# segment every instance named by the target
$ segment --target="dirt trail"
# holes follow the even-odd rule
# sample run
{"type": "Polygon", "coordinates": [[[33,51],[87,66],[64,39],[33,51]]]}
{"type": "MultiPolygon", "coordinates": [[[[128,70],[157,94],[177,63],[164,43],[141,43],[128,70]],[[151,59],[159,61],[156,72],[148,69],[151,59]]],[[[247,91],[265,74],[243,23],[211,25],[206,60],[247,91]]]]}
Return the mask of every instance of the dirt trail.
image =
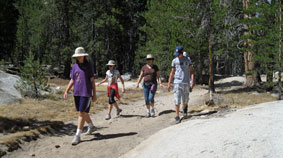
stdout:
{"type": "MultiPolygon", "coordinates": [[[[144,99],[127,105],[119,105],[123,110],[120,117],[116,117],[116,110],[113,108],[112,115],[112,119],[108,121],[105,120],[106,110],[101,111],[91,116],[95,125],[99,129],[94,134],[89,136],[81,135],[82,142],[76,146],[72,146],[71,143],[74,135],[52,136],[44,136],[36,141],[34,141],[27,143],[21,144],[21,149],[8,154],[3,157],[17,157],[21,158],[26,157],[55,158],[67,157],[72,158],[82,157],[87,158],[101,157],[114,158],[118,157],[124,154],[134,148],[144,140],[160,130],[170,126],[174,124],[174,120],[175,112],[174,114],[173,93],[168,95],[157,96],[155,100],[156,101],[155,105],[157,117],[151,118],[145,118],[144,99]]],[[[204,96],[207,92],[207,90],[199,89],[193,91],[190,96],[190,106],[203,105],[204,101],[204,96]]],[[[76,126],[76,120],[71,122],[76,126]]],[[[75,129],[69,133],[73,133],[76,129],[75,129]]]]}

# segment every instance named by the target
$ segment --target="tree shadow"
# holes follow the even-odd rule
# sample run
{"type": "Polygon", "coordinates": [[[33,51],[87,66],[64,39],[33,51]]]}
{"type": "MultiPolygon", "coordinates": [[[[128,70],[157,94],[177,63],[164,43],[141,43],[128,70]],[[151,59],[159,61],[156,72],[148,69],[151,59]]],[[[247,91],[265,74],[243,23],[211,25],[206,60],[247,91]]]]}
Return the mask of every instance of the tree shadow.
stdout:
{"type": "Polygon", "coordinates": [[[228,88],[234,86],[241,86],[244,84],[241,82],[237,81],[233,80],[235,81],[222,83],[215,84],[215,87],[218,88],[228,88]]]}
{"type": "Polygon", "coordinates": [[[112,139],[122,137],[135,135],[138,133],[136,132],[131,132],[127,133],[123,133],[111,134],[102,135],[104,134],[96,133],[93,135],[96,137],[89,140],[84,140],[81,142],[85,142],[99,140],[112,139]]]}
{"type": "Polygon", "coordinates": [[[239,88],[225,91],[219,91],[216,93],[223,94],[232,94],[230,93],[235,94],[244,93],[258,91],[260,92],[263,91],[261,88],[253,87],[255,88],[245,87],[241,87],[243,88],[239,88]]]}
{"type": "Polygon", "coordinates": [[[165,110],[161,112],[158,114],[160,116],[166,114],[173,113],[177,112],[174,110],[165,110]]]}
{"type": "MultiPolygon", "coordinates": [[[[76,131],[77,126],[71,123],[65,124],[64,122],[60,121],[51,121],[47,120],[41,121],[34,119],[25,119],[17,118],[13,119],[2,117],[0,115],[0,133],[4,133],[6,135],[18,132],[36,130],[41,134],[44,135],[58,136],[69,135],[73,135],[76,131]]],[[[102,129],[107,127],[96,127],[96,131],[102,129]]],[[[88,130],[86,128],[85,126],[84,131],[88,130]]]]}
{"type": "Polygon", "coordinates": [[[127,115],[123,114],[123,115],[118,116],[124,118],[128,118],[137,117],[144,118],[146,116],[140,115],[127,115]]]}

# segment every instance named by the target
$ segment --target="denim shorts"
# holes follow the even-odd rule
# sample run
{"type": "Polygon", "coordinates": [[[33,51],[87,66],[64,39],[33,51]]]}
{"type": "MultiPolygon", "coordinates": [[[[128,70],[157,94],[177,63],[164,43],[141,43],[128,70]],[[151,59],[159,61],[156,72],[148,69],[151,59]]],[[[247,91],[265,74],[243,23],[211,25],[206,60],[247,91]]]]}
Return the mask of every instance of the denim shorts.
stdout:
{"type": "Polygon", "coordinates": [[[90,111],[91,99],[92,97],[75,96],[74,96],[75,103],[76,109],[76,111],[83,112],[89,113],[88,112],[90,111]]]}
{"type": "Polygon", "coordinates": [[[181,98],[183,103],[184,104],[188,104],[189,100],[190,86],[189,84],[179,83],[174,83],[174,90],[173,88],[174,96],[174,101],[175,105],[177,105],[181,104],[181,98]]]}

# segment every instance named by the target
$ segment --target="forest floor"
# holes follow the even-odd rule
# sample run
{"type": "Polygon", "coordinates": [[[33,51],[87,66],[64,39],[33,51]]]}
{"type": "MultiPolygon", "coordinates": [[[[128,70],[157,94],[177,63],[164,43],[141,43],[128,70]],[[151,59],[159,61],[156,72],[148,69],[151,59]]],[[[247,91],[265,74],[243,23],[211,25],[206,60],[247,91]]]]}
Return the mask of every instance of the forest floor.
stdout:
{"type": "MultiPolygon", "coordinates": [[[[107,98],[105,95],[105,86],[98,87],[97,91],[98,97],[98,101],[93,104],[90,114],[93,121],[97,129],[92,135],[86,136],[83,133],[81,137],[82,142],[75,146],[70,145],[76,129],[76,114],[73,103],[73,98],[69,97],[65,102],[62,98],[63,92],[67,82],[63,80],[57,80],[49,83],[54,86],[62,86],[62,90],[53,96],[49,96],[49,99],[36,100],[28,99],[24,99],[20,104],[0,106],[0,126],[2,130],[0,134],[0,156],[9,157],[93,157],[119,157],[134,148],[144,140],[160,130],[173,125],[175,113],[173,101],[173,92],[168,93],[166,89],[159,88],[155,101],[156,117],[146,118],[144,116],[146,112],[145,110],[142,90],[133,88],[134,82],[128,81],[126,87],[126,93],[122,94],[122,98],[119,104],[123,111],[119,117],[116,116],[116,109],[112,110],[112,119],[107,121],[104,119],[106,114],[107,98]]],[[[190,95],[189,110],[190,117],[182,121],[187,121],[204,117],[208,118],[218,116],[232,111],[236,108],[251,105],[258,103],[267,102],[277,100],[269,93],[261,93],[254,90],[250,90],[243,87],[244,77],[232,77],[216,81],[216,94],[214,94],[214,105],[207,106],[205,103],[209,98],[207,86],[196,86],[190,95]]]]}

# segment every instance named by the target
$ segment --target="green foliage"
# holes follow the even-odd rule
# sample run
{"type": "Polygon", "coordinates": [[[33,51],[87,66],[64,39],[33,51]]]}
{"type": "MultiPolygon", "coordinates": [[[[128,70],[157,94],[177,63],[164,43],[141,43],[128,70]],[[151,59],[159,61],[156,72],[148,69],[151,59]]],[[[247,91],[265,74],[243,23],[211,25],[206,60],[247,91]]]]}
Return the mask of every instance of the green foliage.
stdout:
{"type": "MultiPolygon", "coordinates": [[[[140,47],[137,53],[141,58],[150,53],[155,55],[156,57],[155,63],[161,68],[161,76],[168,77],[170,70],[171,62],[174,57],[173,52],[177,45],[182,45],[198,69],[200,70],[196,71],[198,77],[202,76],[202,68],[207,74],[208,69],[208,65],[206,65],[208,56],[208,40],[213,40],[213,49],[214,55],[217,55],[222,61],[228,59],[231,61],[239,56],[235,54],[239,52],[236,46],[239,38],[239,30],[237,25],[240,25],[240,16],[239,9],[242,3],[238,1],[222,1],[218,0],[208,1],[186,0],[166,0],[162,1],[156,0],[151,0],[147,7],[148,11],[143,14],[147,22],[143,29],[147,34],[146,45],[140,47]]],[[[136,62],[141,62],[137,60],[136,62]]]]}
{"type": "Polygon", "coordinates": [[[38,98],[40,95],[40,90],[44,90],[46,88],[48,79],[47,71],[41,65],[38,59],[35,59],[35,55],[31,53],[29,53],[29,54],[24,61],[23,65],[20,69],[20,74],[21,80],[19,84],[15,87],[17,88],[23,93],[29,93],[29,95],[34,96],[38,98]],[[33,95],[30,94],[35,94],[33,95]]]}
{"type": "Polygon", "coordinates": [[[18,15],[17,16],[17,11],[13,4],[15,0],[1,0],[0,3],[0,43],[1,41],[0,50],[0,60],[3,59],[7,60],[5,61],[14,60],[10,58],[11,54],[12,51],[13,53],[15,43],[16,31],[17,27],[16,23],[18,15]]]}
{"type": "Polygon", "coordinates": [[[260,74],[267,74],[267,86],[274,86],[272,76],[274,71],[279,69],[278,56],[279,58],[279,8],[280,6],[278,1],[261,1],[251,0],[249,8],[243,11],[251,17],[242,21],[247,25],[248,30],[245,30],[251,33],[248,35],[243,35],[241,39],[248,41],[249,47],[242,50],[249,51],[255,54],[253,61],[257,64],[255,71],[260,74]]]}

